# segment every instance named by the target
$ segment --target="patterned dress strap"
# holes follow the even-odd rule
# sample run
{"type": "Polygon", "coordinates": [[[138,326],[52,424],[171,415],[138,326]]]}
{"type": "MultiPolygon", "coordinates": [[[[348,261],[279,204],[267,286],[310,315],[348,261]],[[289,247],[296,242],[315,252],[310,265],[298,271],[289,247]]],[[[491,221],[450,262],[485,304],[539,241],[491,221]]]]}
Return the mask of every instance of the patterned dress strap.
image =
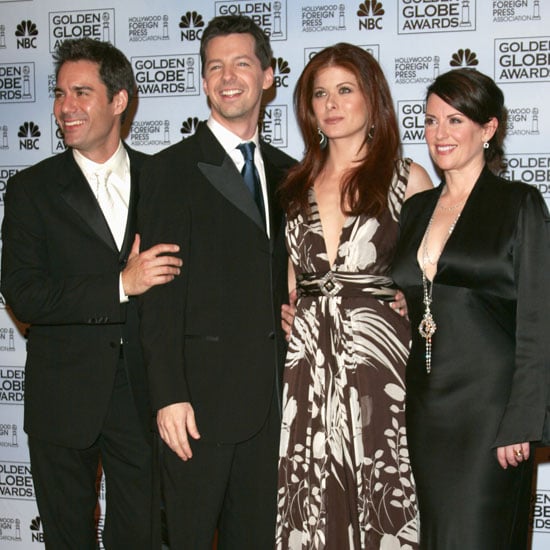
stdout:
{"type": "Polygon", "coordinates": [[[390,213],[394,221],[398,221],[406,190],[412,159],[408,158],[396,160],[396,166],[388,194],[388,205],[390,213]]]}

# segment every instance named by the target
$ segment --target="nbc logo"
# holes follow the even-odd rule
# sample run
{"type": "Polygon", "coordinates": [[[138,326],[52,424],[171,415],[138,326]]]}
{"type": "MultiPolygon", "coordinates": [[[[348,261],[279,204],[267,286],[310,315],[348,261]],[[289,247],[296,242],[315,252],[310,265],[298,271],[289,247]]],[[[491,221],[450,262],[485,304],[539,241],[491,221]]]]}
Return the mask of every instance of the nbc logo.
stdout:
{"type": "Polygon", "coordinates": [[[44,543],[44,535],[42,529],[42,524],[40,516],[37,516],[31,520],[30,526],[31,534],[31,538],[32,542],[37,542],[44,543]]]}
{"type": "Polygon", "coordinates": [[[382,23],[382,16],[386,13],[381,2],[374,0],[368,0],[361,3],[358,8],[357,15],[359,18],[359,30],[380,30],[383,28],[382,23]]]}
{"type": "Polygon", "coordinates": [[[275,87],[281,87],[288,88],[288,75],[290,74],[291,70],[288,62],[281,57],[272,59],[272,65],[274,72],[274,81],[275,87]]]}
{"type": "Polygon", "coordinates": [[[180,36],[181,41],[191,41],[200,40],[202,36],[202,29],[205,25],[202,15],[201,15],[195,11],[188,11],[182,16],[178,27],[181,29],[180,36]]]}
{"type": "Polygon", "coordinates": [[[199,117],[189,117],[183,121],[180,131],[182,135],[182,139],[189,137],[194,134],[196,130],[199,123],[199,117]]]}
{"type": "Polygon", "coordinates": [[[476,67],[479,63],[476,53],[468,48],[464,49],[460,49],[453,53],[450,63],[450,67],[476,67]]]}
{"type": "Polygon", "coordinates": [[[15,35],[17,39],[17,49],[25,49],[36,48],[36,38],[38,35],[38,30],[35,23],[30,20],[23,20],[18,24],[16,28],[15,35]]]}
{"type": "Polygon", "coordinates": [[[20,149],[29,150],[39,150],[39,144],[38,144],[41,133],[38,125],[31,121],[32,122],[24,122],[19,128],[18,134],[17,134],[20,139],[20,149]]]}

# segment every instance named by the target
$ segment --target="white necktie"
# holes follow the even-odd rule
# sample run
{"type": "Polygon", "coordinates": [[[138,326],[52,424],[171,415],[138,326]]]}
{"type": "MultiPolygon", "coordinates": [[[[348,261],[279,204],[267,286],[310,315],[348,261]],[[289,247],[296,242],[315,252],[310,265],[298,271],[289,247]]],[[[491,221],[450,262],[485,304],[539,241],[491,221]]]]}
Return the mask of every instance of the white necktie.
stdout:
{"type": "Polygon", "coordinates": [[[121,249],[124,237],[127,219],[128,206],[119,190],[113,181],[109,183],[112,173],[109,169],[103,171],[99,171],[94,174],[96,179],[96,196],[105,218],[109,226],[119,250],[121,249]]]}

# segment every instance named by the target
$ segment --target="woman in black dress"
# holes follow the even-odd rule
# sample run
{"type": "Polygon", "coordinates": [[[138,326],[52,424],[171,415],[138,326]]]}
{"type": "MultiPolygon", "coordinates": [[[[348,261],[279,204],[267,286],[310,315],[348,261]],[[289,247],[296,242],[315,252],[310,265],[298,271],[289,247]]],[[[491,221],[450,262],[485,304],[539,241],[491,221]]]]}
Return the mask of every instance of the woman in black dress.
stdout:
{"type": "Polygon", "coordinates": [[[417,487],[421,529],[421,549],[516,550],[526,548],[530,492],[533,463],[531,444],[542,437],[550,375],[550,301],[547,276],[550,272],[549,215],[543,199],[535,187],[500,179],[488,167],[502,155],[501,138],[505,125],[504,95],[490,78],[472,69],[458,69],[439,76],[428,89],[426,110],[425,133],[431,157],[443,174],[443,182],[438,188],[415,195],[402,207],[401,234],[393,266],[393,277],[407,297],[412,333],[412,350],[407,366],[407,428],[412,467],[417,487]]]}

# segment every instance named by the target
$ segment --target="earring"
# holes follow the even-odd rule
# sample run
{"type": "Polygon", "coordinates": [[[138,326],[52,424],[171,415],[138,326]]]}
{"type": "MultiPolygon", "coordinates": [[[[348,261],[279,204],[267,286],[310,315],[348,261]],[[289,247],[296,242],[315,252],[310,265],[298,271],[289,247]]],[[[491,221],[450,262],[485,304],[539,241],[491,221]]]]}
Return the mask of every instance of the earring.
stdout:
{"type": "Polygon", "coordinates": [[[367,136],[367,141],[372,141],[373,137],[374,137],[374,133],[375,127],[376,126],[372,125],[367,136]]]}
{"type": "Polygon", "coordinates": [[[489,141],[488,143],[487,141],[483,143],[483,147],[484,149],[488,149],[490,145],[489,146],[489,141]]]}
{"type": "Polygon", "coordinates": [[[320,128],[316,128],[319,136],[319,143],[320,147],[322,150],[326,148],[328,144],[328,138],[320,128]]]}

